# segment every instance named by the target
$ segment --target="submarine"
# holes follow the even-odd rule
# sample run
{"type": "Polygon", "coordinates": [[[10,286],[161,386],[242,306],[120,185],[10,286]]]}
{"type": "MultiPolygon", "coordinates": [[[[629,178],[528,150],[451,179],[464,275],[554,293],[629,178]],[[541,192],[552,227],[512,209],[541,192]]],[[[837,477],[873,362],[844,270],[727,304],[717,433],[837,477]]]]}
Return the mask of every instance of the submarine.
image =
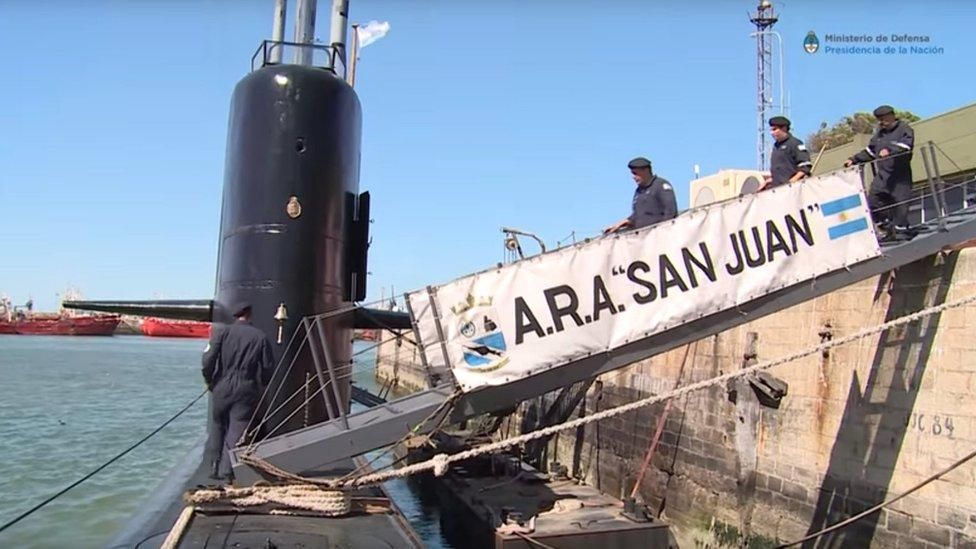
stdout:
{"type": "MultiPolygon", "coordinates": [[[[321,352],[326,351],[340,373],[351,370],[353,329],[410,329],[409,314],[360,306],[366,295],[370,194],[359,189],[362,106],[347,76],[346,40],[349,0],[332,0],[330,44],[314,44],[316,0],[298,0],[293,41],[283,40],[287,1],[275,0],[272,40],[263,40],[251,58],[251,71],[236,84],[230,101],[214,295],[207,300],[65,301],[65,308],[217,323],[233,323],[232,308],[243,301],[252,307],[251,322],[272,340],[275,363],[291,365],[276,370],[261,406],[262,411],[275,410],[269,420],[281,434],[345,414],[351,405],[349,376],[326,392],[329,396],[290,404],[288,397],[308,386],[312,392],[326,385],[318,375],[314,345],[290,346],[305,330],[316,329],[321,352]],[[305,405],[304,414],[289,413],[297,406],[305,405]]],[[[358,547],[397,547],[421,545],[391,502],[392,513],[329,519],[325,526],[310,517],[236,516],[232,527],[218,517],[196,520],[179,543],[179,547],[207,546],[220,534],[225,545],[250,546],[320,546],[325,538],[358,547]]],[[[112,547],[165,547],[164,538],[183,510],[182,493],[195,486],[215,484],[209,477],[210,461],[201,442],[181,463],[176,465],[152,497],[108,545],[112,547]]]]}
{"type": "MultiPolygon", "coordinates": [[[[275,362],[296,359],[289,377],[273,380],[273,388],[286,395],[305,383],[305,376],[316,374],[309,349],[286,357],[287,342],[302,328],[301,319],[322,314],[328,348],[337,364],[349,363],[354,329],[410,329],[408,313],[355,306],[366,297],[370,194],[359,190],[361,126],[361,106],[356,92],[341,73],[345,70],[345,30],[348,1],[333,2],[339,21],[333,21],[333,42],[327,46],[312,44],[316,0],[301,0],[299,4],[296,42],[281,41],[281,23],[275,21],[275,39],[263,41],[252,58],[252,71],[238,82],[231,97],[217,256],[215,295],[212,299],[125,301],[65,301],[65,308],[217,323],[233,323],[231,310],[236,303],[249,302],[253,309],[252,322],[274,342],[275,362]],[[288,49],[295,52],[294,63],[281,62],[288,49]],[[323,56],[323,64],[312,63],[323,56]]],[[[312,403],[311,422],[330,419],[322,401],[312,403]]],[[[275,13],[284,19],[284,9],[275,13]]]]}

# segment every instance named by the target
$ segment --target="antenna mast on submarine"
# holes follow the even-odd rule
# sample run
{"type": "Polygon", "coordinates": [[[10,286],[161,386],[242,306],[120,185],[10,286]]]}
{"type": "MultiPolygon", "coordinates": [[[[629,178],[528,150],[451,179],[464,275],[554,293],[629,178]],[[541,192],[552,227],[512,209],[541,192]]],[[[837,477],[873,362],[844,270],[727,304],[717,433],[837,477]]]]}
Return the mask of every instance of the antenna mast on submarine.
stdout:
{"type": "Polygon", "coordinates": [[[274,18],[273,22],[272,41],[276,43],[272,45],[269,54],[269,63],[277,64],[281,62],[281,43],[284,39],[284,27],[286,18],[287,0],[275,0],[274,18]]]}
{"type": "MultiPolygon", "coordinates": [[[[330,29],[331,63],[338,76],[340,64],[342,68],[341,76],[345,78],[346,68],[346,54],[345,50],[346,36],[346,28],[348,20],[348,0],[332,0],[330,16],[330,29]]],[[[295,22],[295,31],[294,42],[301,44],[314,44],[315,38],[315,27],[317,0],[298,0],[295,22]]],[[[300,46],[296,49],[295,64],[304,65],[312,65],[314,49],[300,46]]],[[[284,7],[279,11],[276,6],[275,30],[279,27],[277,18],[280,12],[283,22],[284,7]]],[[[276,3],[284,4],[284,0],[276,0],[276,3]]]]}
{"type": "Polygon", "coordinates": [[[767,134],[766,121],[773,104],[772,100],[774,75],[773,70],[772,40],[775,35],[780,41],[780,111],[784,108],[782,97],[783,91],[782,76],[782,40],[780,36],[771,30],[773,26],[778,20],[770,0],[761,0],[755,14],[750,15],[750,21],[756,26],[756,32],[751,34],[756,38],[757,46],[757,114],[758,129],[757,144],[757,168],[764,171],[767,167],[767,134]]]}
{"type": "Polygon", "coordinates": [[[345,78],[347,73],[346,46],[349,0],[333,0],[331,11],[330,45],[332,46],[334,53],[334,58],[341,63],[343,70],[342,76],[345,78]]]}
{"type": "MultiPolygon", "coordinates": [[[[298,0],[295,21],[293,41],[298,44],[306,44],[310,45],[314,43],[314,36],[316,13],[316,0],[298,0]]],[[[299,46],[296,49],[294,63],[298,65],[311,65],[313,57],[313,50],[310,48],[299,46]]]]}

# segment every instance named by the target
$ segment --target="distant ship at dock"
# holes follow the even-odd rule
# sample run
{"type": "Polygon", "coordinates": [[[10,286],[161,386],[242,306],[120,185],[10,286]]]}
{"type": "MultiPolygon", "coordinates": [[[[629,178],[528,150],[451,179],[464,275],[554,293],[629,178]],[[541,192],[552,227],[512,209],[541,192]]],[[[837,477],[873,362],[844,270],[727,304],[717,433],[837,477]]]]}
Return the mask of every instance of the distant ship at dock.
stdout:
{"type": "Polygon", "coordinates": [[[121,320],[121,315],[115,314],[104,314],[84,315],[63,311],[56,313],[33,312],[33,300],[29,299],[23,306],[14,306],[9,298],[0,296],[0,334],[13,335],[92,335],[109,336],[113,335],[121,320]]]}
{"type": "Polygon", "coordinates": [[[207,322],[165,319],[153,317],[145,317],[140,324],[141,333],[146,336],[153,337],[207,338],[210,336],[211,324],[207,322]]]}
{"type": "Polygon", "coordinates": [[[0,334],[17,335],[93,335],[112,336],[121,319],[121,315],[100,315],[68,316],[55,313],[35,313],[35,314],[19,316],[10,318],[0,318],[0,334]]]}

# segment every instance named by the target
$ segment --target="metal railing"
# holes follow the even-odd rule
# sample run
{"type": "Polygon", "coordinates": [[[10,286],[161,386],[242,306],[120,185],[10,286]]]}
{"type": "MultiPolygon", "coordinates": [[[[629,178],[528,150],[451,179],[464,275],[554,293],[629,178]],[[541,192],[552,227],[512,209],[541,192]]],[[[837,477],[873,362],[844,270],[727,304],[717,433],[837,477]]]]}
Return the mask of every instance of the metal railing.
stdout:
{"type": "MultiPolygon", "coordinates": [[[[916,148],[922,156],[925,178],[922,187],[913,186],[913,196],[905,200],[888,204],[880,208],[875,209],[874,213],[883,212],[902,206],[907,207],[911,225],[924,225],[934,221],[940,231],[948,231],[947,218],[958,211],[968,209],[976,197],[976,177],[961,170],[957,175],[961,178],[951,184],[946,181],[940,169],[937,151],[942,153],[951,163],[956,164],[934,141],[928,141],[916,148]],[[917,213],[918,219],[912,219],[917,213]]],[[[871,181],[866,178],[866,170],[862,169],[862,178],[867,192],[871,192],[871,181]]],[[[863,165],[871,164],[883,159],[879,159],[863,165]]]]}
{"type": "Polygon", "coordinates": [[[338,75],[344,76],[346,71],[344,57],[341,44],[339,47],[330,45],[302,43],[286,41],[263,40],[251,57],[251,71],[271,65],[285,64],[289,53],[297,54],[300,50],[308,52],[311,66],[328,70],[338,75]],[[320,61],[323,56],[325,61],[317,62],[317,57],[320,61]],[[342,73],[338,71],[340,65],[342,73]]]}
{"type": "Polygon", "coordinates": [[[345,402],[341,395],[339,387],[340,379],[337,373],[337,367],[328,346],[322,319],[318,316],[303,318],[301,322],[307,336],[316,373],[322,388],[331,387],[332,399],[323,390],[322,395],[330,418],[339,420],[344,429],[348,430],[349,426],[345,409],[345,402]]]}
{"type": "Polygon", "coordinates": [[[940,174],[936,158],[934,143],[929,140],[921,149],[929,190],[935,203],[938,214],[938,218],[939,230],[946,231],[945,218],[947,210],[945,200],[945,183],[940,174]]]}

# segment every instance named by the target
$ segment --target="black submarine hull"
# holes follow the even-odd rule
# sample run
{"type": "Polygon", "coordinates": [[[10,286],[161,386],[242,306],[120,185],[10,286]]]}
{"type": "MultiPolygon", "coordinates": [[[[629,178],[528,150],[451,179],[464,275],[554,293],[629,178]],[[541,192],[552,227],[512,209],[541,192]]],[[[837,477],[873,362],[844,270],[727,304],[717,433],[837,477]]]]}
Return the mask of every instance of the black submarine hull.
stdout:
{"type": "MultiPolygon", "coordinates": [[[[178,302],[73,302],[71,307],[111,309],[125,306],[127,312],[149,311],[228,323],[234,306],[247,301],[253,308],[252,322],[274,342],[275,357],[282,365],[296,359],[287,376],[276,375],[268,394],[279,393],[279,402],[310,380],[317,389],[315,366],[307,345],[298,353],[302,319],[319,314],[330,355],[341,372],[351,367],[352,329],[358,325],[406,328],[410,321],[395,313],[351,308],[365,296],[366,245],[368,238],[368,194],[359,194],[361,107],[354,90],[330,70],[302,65],[266,65],[243,78],[236,86],[231,100],[219,240],[215,297],[212,301],[178,302]],[[287,310],[287,319],[280,319],[279,309],[287,310]],[[295,345],[287,346],[298,330],[295,345]]],[[[353,545],[382,547],[417,546],[398,513],[388,516],[312,522],[321,519],[274,520],[242,515],[227,523],[202,521],[187,533],[180,546],[205,546],[213,534],[227,541],[231,531],[259,531],[277,541],[312,541],[299,532],[312,528],[337,540],[369,535],[372,541],[353,545]]],[[[195,486],[212,483],[202,440],[171,472],[138,513],[108,545],[112,547],[158,547],[184,507],[179,495],[195,486]]],[[[323,398],[310,400],[306,413],[296,415],[278,428],[280,434],[330,417],[323,398]]],[[[300,402],[293,402],[270,420],[267,430],[276,427],[300,402]]],[[[349,409],[349,382],[346,378],[340,385],[339,405],[349,409]]],[[[265,409],[277,408],[278,402],[270,402],[265,409]]]]}

